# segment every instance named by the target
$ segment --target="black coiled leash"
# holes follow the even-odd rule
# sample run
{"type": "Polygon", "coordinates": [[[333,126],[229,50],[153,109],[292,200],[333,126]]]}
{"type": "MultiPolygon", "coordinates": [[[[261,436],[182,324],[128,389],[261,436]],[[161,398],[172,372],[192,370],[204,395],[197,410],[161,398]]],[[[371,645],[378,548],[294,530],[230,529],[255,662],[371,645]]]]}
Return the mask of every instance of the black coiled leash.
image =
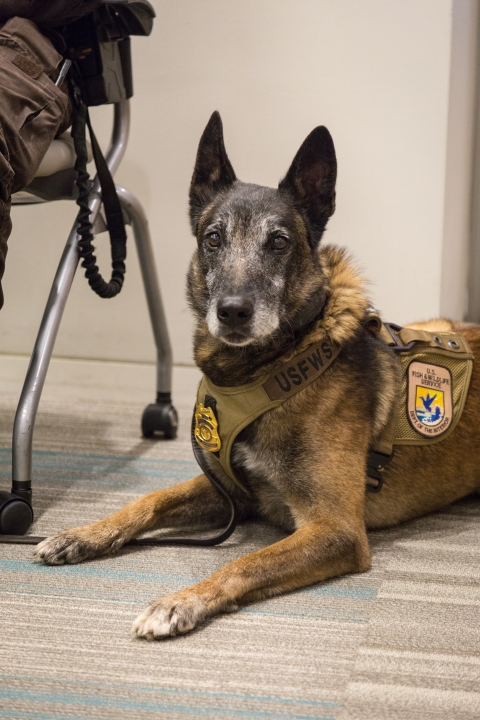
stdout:
{"type": "MultiPolygon", "coordinates": [[[[125,543],[124,546],[196,546],[205,547],[214,546],[222,543],[232,535],[238,523],[238,511],[233,499],[225,489],[222,484],[206,465],[200,448],[195,438],[194,432],[195,428],[195,411],[194,411],[191,428],[191,434],[192,448],[197,461],[205,475],[218,491],[226,500],[230,508],[230,518],[227,527],[219,533],[210,537],[179,537],[145,538],[133,539],[125,543]]],[[[32,536],[2,535],[1,542],[8,544],[28,544],[35,545],[46,539],[45,537],[32,536]]]]}
{"type": "Polygon", "coordinates": [[[78,247],[86,277],[91,288],[102,298],[112,298],[120,292],[124,281],[127,238],[122,210],[113,179],[92,128],[87,105],[83,101],[81,91],[72,76],[70,82],[74,109],[71,133],[77,158],[75,168],[78,174],[76,181],[79,194],[76,202],[79,207],[77,232],[79,236],[78,247]],[[91,144],[101,190],[102,201],[111,244],[112,274],[110,281],[106,282],[99,272],[93,244],[93,228],[90,219],[91,212],[89,205],[92,184],[87,170],[88,156],[86,138],[86,129],[88,125],[91,144]]]}

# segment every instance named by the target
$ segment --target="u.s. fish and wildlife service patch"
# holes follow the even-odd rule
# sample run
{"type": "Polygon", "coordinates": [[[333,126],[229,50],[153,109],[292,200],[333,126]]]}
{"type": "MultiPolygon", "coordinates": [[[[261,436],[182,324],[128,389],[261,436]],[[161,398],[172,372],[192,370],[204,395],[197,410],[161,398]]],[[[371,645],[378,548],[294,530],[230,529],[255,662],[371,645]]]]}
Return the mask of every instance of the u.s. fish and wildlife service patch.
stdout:
{"type": "Polygon", "coordinates": [[[427,437],[435,437],[446,431],[452,423],[453,415],[452,388],[452,380],[450,372],[447,368],[429,363],[414,361],[408,367],[407,416],[412,427],[421,435],[427,437]]]}

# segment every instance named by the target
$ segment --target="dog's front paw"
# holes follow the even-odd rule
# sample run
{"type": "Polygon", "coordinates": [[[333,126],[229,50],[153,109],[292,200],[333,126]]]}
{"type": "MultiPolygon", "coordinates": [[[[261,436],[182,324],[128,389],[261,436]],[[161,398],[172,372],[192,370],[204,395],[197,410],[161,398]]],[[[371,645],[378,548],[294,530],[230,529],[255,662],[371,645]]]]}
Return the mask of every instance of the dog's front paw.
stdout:
{"type": "Polygon", "coordinates": [[[166,596],[154,601],[138,616],[133,625],[132,632],[138,637],[150,640],[166,638],[189,632],[199,625],[209,614],[207,604],[200,596],[195,593],[180,592],[173,595],[166,596]]]}
{"type": "Polygon", "coordinates": [[[89,534],[86,527],[61,532],[47,538],[37,545],[34,552],[34,558],[48,565],[74,564],[85,560],[112,552],[117,549],[124,543],[119,539],[107,541],[96,538],[94,533],[89,534]]]}

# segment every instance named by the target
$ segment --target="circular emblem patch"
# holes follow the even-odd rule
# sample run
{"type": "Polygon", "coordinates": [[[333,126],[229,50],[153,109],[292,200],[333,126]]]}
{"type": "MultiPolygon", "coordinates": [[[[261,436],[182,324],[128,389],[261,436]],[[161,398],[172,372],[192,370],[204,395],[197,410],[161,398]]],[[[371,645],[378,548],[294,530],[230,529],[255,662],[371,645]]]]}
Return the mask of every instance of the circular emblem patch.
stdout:
{"type": "Polygon", "coordinates": [[[421,435],[427,437],[434,437],[446,431],[452,422],[453,417],[452,406],[452,380],[450,372],[447,368],[433,364],[414,361],[408,366],[407,416],[412,427],[421,435]]]}

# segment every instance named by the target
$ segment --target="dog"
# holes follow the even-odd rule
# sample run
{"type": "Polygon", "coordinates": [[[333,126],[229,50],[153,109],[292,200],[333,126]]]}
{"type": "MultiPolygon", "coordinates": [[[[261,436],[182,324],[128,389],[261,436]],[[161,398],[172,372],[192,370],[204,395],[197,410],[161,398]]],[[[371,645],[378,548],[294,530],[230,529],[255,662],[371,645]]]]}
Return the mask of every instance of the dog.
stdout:
{"type": "MultiPolygon", "coordinates": [[[[336,157],[332,139],[326,127],[316,127],[303,143],[277,190],[238,181],[225,149],[220,114],[214,112],[201,138],[190,189],[190,220],[198,244],[188,272],[187,295],[196,320],[194,347],[196,364],[216,387],[250,384],[318,342],[328,341],[342,351],[323,374],[243,429],[234,443],[231,458],[233,471],[246,492],[225,473],[221,479],[236,503],[241,521],[261,517],[283,528],[288,535],[277,543],[236,560],[194,586],[152,602],[133,624],[134,635],[152,640],[188,633],[208,618],[266,598],[349,573],[368,571],[372,562],[366,530],[394,525],[436,510],[479,489],[480,481],[480,373],[475,362],[463,414],[454,432],[440,442],[424,447],[400,446],[383,474],[384,486],[379,493],[366,493],[366,457],[392,415],[400,384],[399,363],[391,348],[364,322],[369,305],[364,282],[344,249],[319,245],[328,220],[335,208],[336,157]],[[318,302],[313,318],[305,316],[305,309],[318,302]]],[[[227,504],[203,473],[188,482],[146,495],[103,520],[54,535],[37,545],[36,558],[50,565],[73,563],[118,551],[124,543],[146,531],[167,527],[222,527],[230,518],[227,504]]],[[[480,326],[438,320],[420,327],[436,331],[455,330],[466,338],[476,358],[480,353],[480,326]]],[[[203,451],[207,464],[212,462],[211,453],[203,451]]]]}

